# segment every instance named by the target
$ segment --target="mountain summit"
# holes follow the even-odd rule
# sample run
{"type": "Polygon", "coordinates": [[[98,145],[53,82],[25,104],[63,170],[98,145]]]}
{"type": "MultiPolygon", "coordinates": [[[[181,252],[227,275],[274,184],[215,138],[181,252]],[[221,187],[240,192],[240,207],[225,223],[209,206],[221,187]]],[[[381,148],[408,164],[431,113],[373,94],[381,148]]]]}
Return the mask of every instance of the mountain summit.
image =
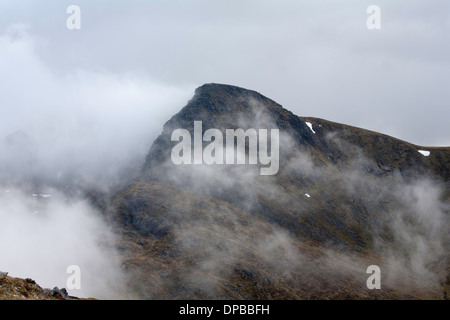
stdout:
{"type": "Polygon", "coordinates": [[[123,236],[121,245],[125,267],[133,275],[132,285],[142,298],[227,299],[324,299],[328,298],[351,299],[381,298],[396,299],[444,298],[449,287],[448,255],[450,148],[432,148],[419,146],[378,133],[316,118],[299,117],[275,102],[254,91],[228,85],[206,84],[197,89],[194,96],[181,111],[168,120],[147,155],[141,179],[116,192],[105,212],[116,224],[123,236]],[[246,148],[242,163],[221,161],[223,142],[206,149],[220,138],[226,137],[231,129],[249,133],[242,141],[246,148]],[[261,175],[259,170],[265,163],[252,161],[251,145],[258,146],[256,158],[263,159],[261,151],[271,150],[271,157],[275,155],[275,147],[279,147],[279,169],[274,175],[261,175]],[[377,265],[382,273],[382,288],[374,290],[367,286],[368,266],[377,265]],[[195,161],[195,147],[210,151],[216,162],[195,161]],[[264,150],[263,130],[275,130],[279,133],[277,146],[273,135],[264,150]],[[173,138],[176,130],[194,141],[176,149],[181,140],[173,138]],[[174,149],[190,155],[185,162],[173,162],[174,149]]]}
{"type": "Polygon", "coordinates": [[[163,132],[155,141],[146,159],[145,170],[166,161],[170,155],[171,146],[170,139],[171,133],[178,128],[186,128],[192,133],[194,121],[202,121],[204,131],[212,127],[224,131],[231,128],[241,128],[245,130],[249,128],[270,128],[275,127],[286,131],[293,135],[298,142],[315,145],[315,141],[311,131],[304,121],[272,100],[262,95],[257,92],[230,85],[216,84],[205,84],[195,90],[195,95],[181,111],[170,119],[164,126],[163,132]]]}

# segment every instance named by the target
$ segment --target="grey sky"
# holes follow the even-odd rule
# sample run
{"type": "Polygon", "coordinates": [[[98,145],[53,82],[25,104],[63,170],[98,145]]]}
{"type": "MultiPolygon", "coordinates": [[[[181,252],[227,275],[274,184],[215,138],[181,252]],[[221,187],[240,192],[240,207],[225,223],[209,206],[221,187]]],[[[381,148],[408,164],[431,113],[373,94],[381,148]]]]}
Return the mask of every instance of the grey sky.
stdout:
{"type": "MultiPolygon", "coordinates": [[[[111,143],[110,130],[120,130],[123,144],[137,136],[156,136],[165,121],[182,107],[192,95],[194,88],[208,82],[227,83],[255,90],[273,99],[298,115],[318,117],[382,132],[419,145],[450,145],[450,40],[450,2],[446,0],[351,1],[181,0],[156,1],[148,0],[123,1],[51,0],[9,0],[0,2],[0,85],[1,105],[0,134],[4,135],[34,123],[70,123],[79,129],[77,122],[91,122],[91,131],[83,130],[84,134],[101,136],[93,139],[96,145],[111,143]],[[66,9],[71,3],[81,7],[81,30],[67,30],[66,25],[66,9]],[[367,6],[375,4],[381,7],[381,30],[367,30],[367,6]]],[[[148,137],[138,141],[149,144],[148,137]]]]}

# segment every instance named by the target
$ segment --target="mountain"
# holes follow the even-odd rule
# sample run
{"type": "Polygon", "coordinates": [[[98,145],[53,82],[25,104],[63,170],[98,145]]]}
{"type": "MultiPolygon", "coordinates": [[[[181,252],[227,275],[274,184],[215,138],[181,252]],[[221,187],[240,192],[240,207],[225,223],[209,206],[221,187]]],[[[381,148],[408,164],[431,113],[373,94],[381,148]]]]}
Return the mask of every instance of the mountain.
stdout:
{"type": "Polygon", "coordinates": [[[120,239],[117,246],[123,257],[123,267],[130,275],[130,286],[143,299],[439,299],[446,298],[450,283],[449,246],[450,148],[419,146],[375,132],[311,117],[300,117],[268,98],[254,91],[234,86],[213,83],[201,86],[183,109],[166,122],[160,136],[153,142],[139,178],[109,195],[90,193],[91,199],[115,226],[120,239]],[[381,289],[368,289],[367,282],[371,265],[379,266],[381,273],[381,289]],[[237,134],[239,128],[249,135],[243,141],[241,154],[238,146],[226,148],[230,130],[237,134]]]}

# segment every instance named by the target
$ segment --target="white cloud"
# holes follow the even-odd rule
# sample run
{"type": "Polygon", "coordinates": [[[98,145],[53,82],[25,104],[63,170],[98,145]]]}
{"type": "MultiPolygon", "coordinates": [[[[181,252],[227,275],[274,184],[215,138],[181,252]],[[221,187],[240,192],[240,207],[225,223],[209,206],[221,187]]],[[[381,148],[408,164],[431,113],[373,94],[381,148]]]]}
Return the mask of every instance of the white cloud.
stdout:
{"type": "Polygon", "coordinates": [[[112,249],[115,239],[112,232],[96,211],[85,202],[81,201],[68,202],[64,200],[64,195],[52,189],[52,196],[50,200],[40,199],[29,194],[25,194],[15,188],[6,193],[0,194],[0,250],[2,258],[0,262],[0,270],[9,272],[9,276],[27,278],[33,278],[40,285],[45,288],[68,288],[67,283],[70,274],[66,273],[68,265],[78,265],[81,270],[81,289],[68,290],[70,295],[81,297],[118,298],[125,293],[125,277],[117,260],[118,254],[112,249]]]}
{"type": "Polygon", "coordinates": [[[372,2],[337,1],[285,1],[275,4],[270,1],[134,1],[77,1],[82,10],[82,30],[70,31],[65,28],[66,8],[71,2],[49,1],[24,1],[15,6],[8,0],[0,5],[0,29],[17,22],[28,23],[35,36],[39,36],[35,49],[48,68],[58,74],[72,73],[73,67],[95,72],[99,70],[121,76],[130,72],[162,81],[170,87],[188,84],[195,86],[210,82],[233,84],[256,90],[280,103],[298,115],[319,117],[383,132],[420,145],[435,145],[450,144],[445,122],[449,111],[445,103],[450,98],[445,86],[450,66],[448,60],[450,45],[446,38],[450,28],[448,19],[449,3],[442,0],[433,0],[434,6],[420,1],[380,1],[382,30],[370,30],[366,28],[367,8],[372,2]],[[424,117],[431,119],[423,124],[424,117]]]}
{"type": "MultiPolygon", "coordinates": [[[[40,58],[35,49],[35,38],[27,32],[23,24],[10,27],[7,33],[0,36],[0,95],[4,98],[1,105],[0,134],[1,138],[21,131],[33,140],[34,172],[54,177],[59,172],[89,176],[93,181],[106,175],[116,174],[131,165],[137,167],[142,163],[153,141],[162,129],[162,124],[182,106],[186,103],[192,94],[193,87],[166,85],[147,77],[130,74],[120,76],[112,73],[77,69],[63,75],[55,74],[40,58]]],[[[11,153],[4,149],[0,158],[4,162],[17,161],[18,153],[11,153]]],[[[29,174],[29,169],[22,166],[21,170],[25,174],[29,174]]]]}

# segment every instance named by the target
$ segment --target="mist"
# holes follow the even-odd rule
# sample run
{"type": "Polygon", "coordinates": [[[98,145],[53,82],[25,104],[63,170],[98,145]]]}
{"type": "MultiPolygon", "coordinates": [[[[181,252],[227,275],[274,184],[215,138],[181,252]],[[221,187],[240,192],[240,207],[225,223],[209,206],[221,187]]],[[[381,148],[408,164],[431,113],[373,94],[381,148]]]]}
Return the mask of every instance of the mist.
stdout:
{"type": "MultiPolygon", "coordinates": [[[[104,298],[131,297],[128,276],[121,263],[123,257],[113,245],[121,239],[99,211],[84,196],[90,190],[106,191],[133,180],[140,179],[145,158],[164,124],[191,97],[195,87],[211,81],[241,85],[267,94],[301,115],[311,115],[382,131],[418,144],[443,145],[448,143],[447,117],[448,41],[444,41],[449,26],[444,9],[433,12],[418,3],[383,3],[383,30],[377,33],[365,29],[366,7],[330,2],[321,7],[311,3],[276,6],[269,2],[212,4],[204,1],[186,4],[118,4],[107,6],[80,1],[83,12],[83,27],[78,33],[65,30],[66,3],[46,7],[27,1],[16,7],[2,3],[0,38],[0,226],[0,269],[14,276],[31,277],[44,287],[66,287],[68,265],[79,265],[82,271],[82,290],[68,291],[75,296],[104,298]]],[[[183,208],[166,204],[170,210],[164,217],[143,217],[144,224],[161,232],[170,230],[181,251],[185,268],[168,280],[166,270],[153,274],[155,286],[164,287],[178,279],[214,296],[222,278],[237,272],[250,280],[257,276],[248,270],[256,268],[266,281],[255,285],[264,286],[277,274],[286,282],[306,283],[303,272],[314,274],[309,287],[323,287],[318,278],[337,290],[340,286],[332,283],[336,275],[364,282],[367,264],[380,264],[388,287],[412,285],[433,290],[443,282],[448,249],[448,202],[441,197],[446,187],[426,175],[407,177],[396,171],[386,179],[376,178],[368,169],[377,170],[377,164],[366,158],[361,150],[329,134],[328,141],[353,160],[344,168],[329,166],[310,149],[301,147],[289,134],[281,133],[280,177],[292,183],[291,190],[274,177],[260,178],[257,167],[243,166],[175,168],[169,163],[152,177],[171,183],[201,198],[183,202],[183,208]],[[375,251],[369,256],[359,246],[342,244],[334,232],[324,233],[300,228],[302,219],[320,219],[332,225],[338,220],[353,221],[352,208],[363,208],[358,230],[371,236],[365,249],[375,251]],[[303,241],[313,234],[314,240],[329,249],[312,249],[303,241]],[[334,212],[326,211],[342,197],[350,200],[334,212]],[[207,201],[218,197],[213,207],[207,201]],[[330,205],[314,202],[319,198],[330,205]]],[[[259,110],[257,101],[247,101],[256,110],[250,118],[228,118],[240,127],[276,128],[275,121],[259,110]]]]}
{"type": "Polygon", "coordinates": [[[30,32],[27,24],[17,24],[9,27],[4,33],[0,33],[0,94],[2,98],[0,124],[0,232],[0,270],[9,272],[11,276],[33,278],[40,286],[66,288],[70,294],[78,297],[121,298],[133,296],[126,290],[126,277],[121,269],[120,257],[114,248],[116,237],[111,227],[97,210],[86,200],[85,193],[92,189],[105,191],[137,176],[152,142],[161,129],[163,120],[176,111],[191,96],[192,88],[165,84],[144,75],[129,74],[119,75],[103,70],[86,70],[75,68],[66,73],[57,73],[39,57],[36,47],[41,40],[30,32]],[[81,269],[82,289],[69,290],[66,281],[70,275],[65,272],[69,265],[78,265],[81,269]]]}
{"type": "MultiPolygon", "coordinates": [[[[377,162],[366,157],[363,149],[339,137],[339,132],[327,132],[323,138],[328,147],[345,155],[340,165],[326,162],[311,149],[300,143],[286,130],[280,130],[280,171],[276,177],[260,177],[258,166],[174,165],[170,159],[151,169],[153,178],[181,188],[183,197],[173,196],[174,208],[170,203],[160,222],[153,222],[169,230],[182,253],[177,259],[184,267],[182,272],[172,274],[171,286],[177,280],[198,290],[199,297],[220,297],[219,291],[224,289],[222,279],[232,279],[238,274],[262,287],[275,280],[287,283],[297,283],[300,291],[310,288],[311,293],[330,290],[338,297],[339,291],[347,283],[356,283],[361,291],[366,293],[367,267],[374,264],[382,269],[383,289],[400,291],[412,297],[419,297],[424,292],[438,293],[445,280],[448,250],[449,205],[444,196],[445,185],[437,177],[422,170],[401,172],[397,170],[381,176],[377,162]],[[310,233],[301,222],[310,219],[331,224],[322,236],[310,233]],[[353,237],[352,230],[346,230],[342,223],[358,230],[360,238],[352,242],[343,242],[342,237],[353,237]],[[335,228],[342,232],[341,238],[334,236],[335,228]]],[[[277,120],[271,117],[264,106],[251,99],[240,103],[252,106],[251,117],[233,114],[237,128],[275,128],[277,120]]],[[[178,123],[170,122],[170,127],[191,126],[188,119],[178,123]]],[[[227,122],[225,114],[223,119],[214,118],[215,123],[227,122]]],[[[197,119],[203,119],[203,115],[196,113],[197,119]]],[[[237,293],[230,291],[231,297],[237,293]]]]}
{"type": "Polygon", "coordinates": [[[116,236],[97,210],[85,201],[78,199],[67,200],[67,196],[56,190],[47,189],[47,194],[26,194],[17,189],[9,189],[0,191],[0,249],[1,255],[0,270],[9,272],[9,276],[34,279],[42,288],[66,288],[69,294],[78,297],[107,299],[131,297],[126,287],[126,277],[121,267],[120,257],[114,248],[116,236]],[[68,284],[71,273],[67,273],[67,268],[73,265],[78,266],[80,270],[80,287],[69,288],[68,284]]]}
{"type": "Polygon", "coordinates": [[[114,182],[141,165],[150,145],[161,129],[163,121],[176,111],[178,107],[186,102],[193,89],[189,87],[173,86],[158,82],[144,75],[128,74],[120,76],[103,70],[85,70],[76,68],[64,74],[53,72],[49,66],[44,63],[36,52],[37,39],[29,33],[27,25],[12,25],[5,34],[0,34],[0,93],[2,97],[0,127],[0,157],[1,177],[3,182],[32,178],[36,180],[50,183],[69,184],[74,183],[99,185],[114,182]]]}

